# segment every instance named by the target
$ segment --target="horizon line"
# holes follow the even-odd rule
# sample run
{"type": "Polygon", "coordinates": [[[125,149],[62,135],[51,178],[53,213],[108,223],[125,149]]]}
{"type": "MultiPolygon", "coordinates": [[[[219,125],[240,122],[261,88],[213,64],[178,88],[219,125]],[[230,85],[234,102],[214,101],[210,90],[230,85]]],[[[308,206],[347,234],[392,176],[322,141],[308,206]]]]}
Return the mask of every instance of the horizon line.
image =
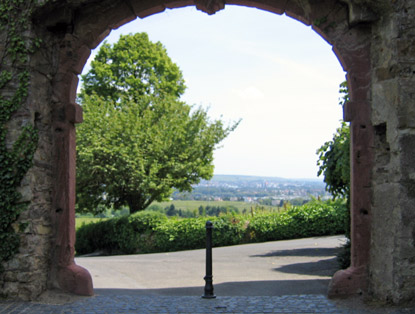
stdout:
{"type": "MultiPolygon", "coordinates": [[[[230,176],[249,177],[268,178],[275,178],[289,180],[308,180],[323,181],[323,178],[318,177],[314,178],[308,178],[304,177],[298,178],[291,178],[276,176],[257,175],[238,174],[224,174],[216,173],[212,175],[215,176],[230,176]]],[[[210,180],[205,180],[208,181],[210,180]]]]}

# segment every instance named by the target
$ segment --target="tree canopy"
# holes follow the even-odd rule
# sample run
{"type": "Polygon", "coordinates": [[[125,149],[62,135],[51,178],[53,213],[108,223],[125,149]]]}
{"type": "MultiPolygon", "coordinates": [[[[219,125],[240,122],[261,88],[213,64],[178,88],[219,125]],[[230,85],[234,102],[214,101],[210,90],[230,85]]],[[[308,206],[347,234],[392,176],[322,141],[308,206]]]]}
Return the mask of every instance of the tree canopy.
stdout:
{"type": "Polygon", "coordinates": [[[91,70],[82,77],[83,83],[79,98],[84,111],[84,123],[78,126],[77,151],[77,190],[78,210],[83,211],[96,212],[101,204],[118,208],[128,205],[131,212],[143,210],[154,201],[161,201],[169,197],[175,187],[180,191],[190,191],[193,184],[197,184],[201,178],[210,179],[213,174],[213,151],[222,140],[235,129],[238,123],[225,127],[221,120],[210,120],[205,110],[192,107],[179,100],[185,89],[183,76],[179,68],[169,58],[165,49],[160,43],[152,43],[144,32],[122,36],[113,46],[105,42],[91,65],[91,70]]]}
{"type": "Polygon", "coordinates": [[[184,92],[186,88],[182,73],[177,65],[169,58],[166,50],[160,42],[152,43],[149,39],[147,33],[138,33],[125,36],[121,35],[119,41],[113,45],[104,42],[91,64],[91,69],[86,75],[82,76],[83,88],[79,96],[81,99],[86,95],[97,94],[101,98],[114,101],[123,101],[127,99],[135,101],[142,96],[152,96],[161,98],[167,96],[178,99],[184,92]]]}
{"type": "MultiPolygon", "coordinates": [[[[318,158],[317,164],[319,167],[318,176],[323,175],[327,190],[335,197],[349,197],[350,187],[350,134],[349,125],[344,122],[341,122],[341,126],[336,131],[332,140],[326,142],[317,150],[318,158]]],[[[340,86],[340,94],[342,95],[340,99],[340,105],[344,105],[349,99],[347,84],[347,82],[343,82],[340,86]]]]}

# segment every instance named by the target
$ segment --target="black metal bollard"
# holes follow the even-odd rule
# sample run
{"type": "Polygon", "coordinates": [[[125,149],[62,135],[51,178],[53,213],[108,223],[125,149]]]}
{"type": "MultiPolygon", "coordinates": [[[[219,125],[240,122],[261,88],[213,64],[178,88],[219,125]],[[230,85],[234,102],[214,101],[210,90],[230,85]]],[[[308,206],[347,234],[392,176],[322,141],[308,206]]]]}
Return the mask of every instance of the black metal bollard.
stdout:
{"type": "Polygon", "coordinates": [[[204,294],[201,298],[209,298],[207,299],[215,298],[213,285],[212,266],[212,233],[213,225],[211,221],[207,221],[206,224],[206,276],[204,277],[205,283],[204,294]]]}

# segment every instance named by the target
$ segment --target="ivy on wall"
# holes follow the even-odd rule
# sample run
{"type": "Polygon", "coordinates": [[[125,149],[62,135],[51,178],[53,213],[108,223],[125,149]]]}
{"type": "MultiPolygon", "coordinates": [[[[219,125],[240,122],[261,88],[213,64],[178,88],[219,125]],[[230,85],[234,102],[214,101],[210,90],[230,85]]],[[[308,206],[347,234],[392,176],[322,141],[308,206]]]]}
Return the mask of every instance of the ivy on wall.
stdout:
{"type": "Polygon", "coordinates": [[[22,197],[18,190],[22,180],[31,167],[38,140],[38,132],[30,122],[23,123],[17,137],[13,143],[8,143],[7,139],[11,132],[9,128],[10,122],[14,113],[25,104],[28,95],[29,75],[29,56],[39,47],[40,41],[24,37],[27,32],[34,1],[20,0],[0,0],[0,31],[5,41],[3,46],[4,50],[0,52],[0,183],[0,274],[3,270],[3,263],[13,257],[18,251],[20,240],[18,232],[24,230],[24,225],[17,226],[16,222],[21,212],[26,209],[28,204],[20,201],[22,197]]]}

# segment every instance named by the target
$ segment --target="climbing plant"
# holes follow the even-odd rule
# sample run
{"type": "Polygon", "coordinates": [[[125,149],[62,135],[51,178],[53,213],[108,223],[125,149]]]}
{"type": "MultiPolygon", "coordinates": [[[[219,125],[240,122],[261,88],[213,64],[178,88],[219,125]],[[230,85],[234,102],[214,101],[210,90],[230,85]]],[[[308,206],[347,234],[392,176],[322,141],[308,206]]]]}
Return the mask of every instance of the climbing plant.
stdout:
{"type": "Polygon", "coordinates": [[[20,239],[18,232],[23,230],[25,225],[16,223],[20,214],[27,208],[27,204],[21,201],[22,197],[18,190],[22,180],[32,165],[33,156],[37,146],[38,138],[38,132],[30,122],[23,123],[16,139],[11,140],[10,123],[14,113],[26,102],[28,94],[29,78],[29,57],[40,44],[40,40],[27,38],[23,34],[27,33],[34,1],[20,0],[0,0],[0,31],[5,37],[3,49],[0,54],[0,166],[0,272],[3,272],[3,263],[11,258],[18,251],[20,239]]]}

